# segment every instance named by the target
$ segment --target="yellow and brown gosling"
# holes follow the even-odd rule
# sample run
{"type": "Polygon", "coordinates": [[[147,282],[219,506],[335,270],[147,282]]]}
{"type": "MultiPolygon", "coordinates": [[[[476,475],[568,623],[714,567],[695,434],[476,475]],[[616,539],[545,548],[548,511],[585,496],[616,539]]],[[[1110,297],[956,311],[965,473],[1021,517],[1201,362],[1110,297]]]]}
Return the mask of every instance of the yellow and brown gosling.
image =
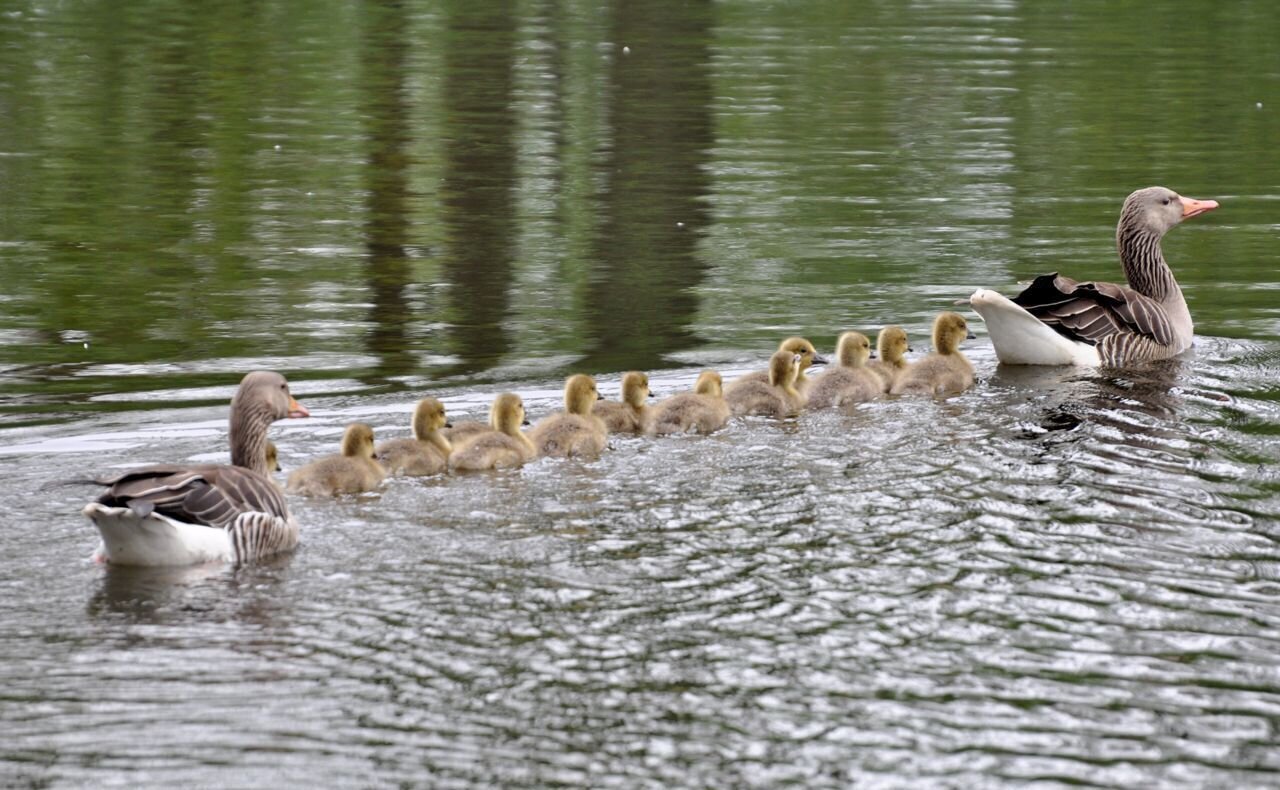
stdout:
{"type": "Polygon", "coordinates": [[[730,417],[729,406],[724,397],[722,379],[718,372],[709,370],[700,373],[692,392],[679,393],[661,401],[653,407],[648,433],[655,435],[681,434],[695,431],[701,434],[709,434],[723,427],[730,417]]]}
{"type": "MultiPolygon", "coordinates": [[[[803,337],[793,336],[783,340],[778,347],[778,351],[787,351],[800,357],[799,370],[796,380],[795,388],[802,396],[806,394],[813,381],[804,373],[813,363],[826,364],[826,360],[818,354],[813,344],[803,337]]],[[[768,370],[763,370],[745,374],[732,381],[726,390],[726,395],[740,384],[752,381],[757,381],[761,383],[768,383],[770,374],[768,370]]]]}
{"type": "Polygon", "coordinates": [[[448,424],[444,405],[437,398],[424,398],[416,405],[412,419],[413,438],[402,438],[390,440],[379,444],[375,452],[388,473],[393,475],[420,476],[434,475],[446,471],[452,447],[450,440],[443,435],[442,431],[448,424]]]}
{"type": "Polygon", "coordinates": [[[609,433],[642,433],[646,430],[652,410],[647,403],[650,393],[648,378],[645,373],[634,371],[624,374],[621,383],[621,401],[598,400],[592,407],[592,413],[603,421],[609,433]]]}
{"type": "Polygon", "coordinates": [[[278,449],[274,443],[268,440],[265,448],[266,466],[268,473],[281,472],[282,468],[279,462],[279,458],[278,449]]]}
{"type": "Polygon", "coordinates": [[[489,429],[468,436],[455,442],[449,458],[450,468],[459,471],[472,471],[519,467],[536,456],[536,447],[520,428],[525,422],[525,408],[519,395],[510,392],[498,395],[491,406],[489,418],[489,429]]]}
{"type": "Polygon", "coordinates": [[[883,381],[865,366],[871,355],[870,342],[866,336],[857,332],[845,332],[839,336],[837,347],[837,366],[831,367],[816,378],[808,393],[807,406],[812,409],[837,408],[846,405],[872,400],[883,394],[883,381]]]}
{"type": "Polygon", "coordinates": [[[373,430],[366,423],[354,423],[347,427],[342,439],[341,453],[324,457],[295,470],[288,478],[287,490],[292,493],[310,496],[331,496],[340,494],[359,493],[376,489],[385,477],[385,471],[375,458],[373,430]]]}
{"type": "Polygon", "coordinates": [[[737,381],[726,391],[725,396],[733,416],[757,416],[786,417],[798,413],[803,407],[805,400],[795,387],[802,355],[780,350],[771,355],[768,382],[750,381],[737,381]]]}
{"type": "Polygon", "coordinates": [[[866,367],[882,379],[882,391],[888,393],[909,364],[904,355],[911,350],[906,333],[900,326],[886,326],[880,331],[877,342],[878,358],[869,361],[866,367]]]}
{"type": "Polygon", "coordinates": [[[934,351],[915,363],[910,365],[893,386],[891,393],[896,394],[919,394],[937,396],[962,392],[974,384],[973,366],[959,350],[960,343],[971,336],[964,317],[957,313],[948,311],[939,314],[934,323],[933,330],[934,351]]]}
{"type": "Polygon", "coordinates": [[[596,457],[606,446],[607,430],[603,421],[591,412],[599,397],[596,385],[592,378],[584,374],[575,374],[566,380],[564,399],[565,410],[543,418],[530,430],[530,436],[540,456],[559,457],[583,456],[596,457]]]}

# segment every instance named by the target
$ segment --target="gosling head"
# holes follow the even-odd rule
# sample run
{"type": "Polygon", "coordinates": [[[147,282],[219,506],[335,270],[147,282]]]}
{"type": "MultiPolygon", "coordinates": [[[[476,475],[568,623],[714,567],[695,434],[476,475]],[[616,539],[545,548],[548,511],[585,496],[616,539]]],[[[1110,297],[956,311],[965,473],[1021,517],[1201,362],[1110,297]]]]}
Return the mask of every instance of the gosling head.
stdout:
{"type": "Polygon", "coordinates": [[[267,441],[265,451],[266,467],[269,472],[278,472],[282,470],[278,459],[278,450],[276,446],[272,441],[267,441]]]}
{"type": "Polygon", "coordinates": [[[906,353],[910,350],[907,336],[902,327],[894,325],[883,328],[879,334],[877,344],[879,357],[885,364],[896,365],[902,361],[906,353]]]}
{"type": "Polygon", "coordinates": [[[1156,186],[1135,191],[1127,197],[1122,208],[1120,221],[1117,227],[1117,243],[1128,233],[1145,230],[1158,236],[1162,236],[1182,221],[1217,208],[1219,204],[1213,200],[1198,200],[1184,197],[1164,187],[1156,186]]]}
{"type": "Polygon", "coordinates": [[[694,387],[694,392],[700,395],[704,395],[716,398],[723,398],[723,383],[721,375],[715,371],[708,370],[700,373],[694,387]]]}
{"type": "Polygon", "coordinates": [[[363,423],[353,423],[347,427],[344,433],[341,446],[341,452],[343,456],[355,458],[375,458],[373,429],[368,425],[363,423]]]}
{"type": "Polygon", "coordinates": [[[566,381],[564,396],[565,412],[585,416],[590,415],[594,404],[599,398],[598,390],[594,381],[590,376],[583,374],[576,374],[569,377],[566,381]]]}
{"type": "Polygon", "coordinates": [[[518,435],[522,426],[525,422],[525,410],[522,400],[518,394],[506,392],[499,395],[495,398],[490,410],[490,425],[495,430],[510,435],[518,435]]]}
{"type": "Polygon", "coordinates": [[[447,425],[447,419],[444,405],[437,398],[425,398],[420,401],[415,408],[412,425],[414,435],[417,440],[424,440],[447,425]]]}
{"type": "Polygon", "coordinates": [[[851,331],[840,334],[837,345],[837,355],[840,367],[857,368],[865,365],[871,354],[870,343],[867,337],[860,333],[851,331]]]}
{"type": "Polygon", "coordinates": [[[969,332],[965,318],[957,313],[948,311],[939,314],[934,323],[933,330],[933,343],[935,352],[941,354],[951,354],[956,353],[962,341],[972,336],[969,332]]]}
{"type": "Polygon", "coordinates": [[[622,379],[622,401],[637,410],[643,408],[650,395],[649,383],[646,373],[633,371],[625,374],[622,379]]]}
{"type": "Polygon", "coordinates": [[[828,361],[817,354],[816,349],[810,341],[801,337],[788,337],[779,346],[779,351],[786,351],[801,356],[800,370],[801,374],[814,363],[824,364],[828,361]]]}
{"type": "Polygon", "coordinates": [[[780,350],[771,355],[769,369],[769,381],[771,385],[789,389],[794,386],[797,377],[802,363],[802,355],[784,350],[780,350]]]}

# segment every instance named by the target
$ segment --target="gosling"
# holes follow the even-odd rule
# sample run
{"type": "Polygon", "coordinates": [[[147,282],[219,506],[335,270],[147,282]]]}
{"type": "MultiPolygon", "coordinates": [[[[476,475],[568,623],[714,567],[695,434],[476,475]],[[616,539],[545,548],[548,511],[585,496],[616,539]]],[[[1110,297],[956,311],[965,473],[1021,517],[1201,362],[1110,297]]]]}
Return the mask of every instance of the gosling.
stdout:
{"type": "Polygon", "coordinates": [[[888,393],[909,364],[904,355],[911,350],[906,333],[900,326],[887,326],[880,331],[877,343],[878,359],[873,359],[866,365],[870,370],[882,379],[882,391],[888,393]]]}
{"type": "Polygon", "coordinates": [[[604,421],[592,413],[592,409],[599,396],[594,379],[584,374],[575,374],[566,380],[564,399],[565,410],[545,417],[532,428],[530,435],[539,455],[551,457],[596,456],[606,447],[607,431],[604,421]]]}
{"type": "Polygon", "coordinates": [[[444,404],[434,398],[424,398],[416,405],[412,419],[413,438],[398,438],[381,443],[375,451],[389,475],[425,476],[443,473],[448,467],[448,457],[452,450],[452,443],[440,431],[448,426],[444,404]]]}
{"type": "Polygon", "coordinates": [[[723,427],[730,417],[730,410],[724,396],[722,378],[718,372],[708,370],[700,373],[692,392],[679,393],[661,401],[653,407],[648,432],[653,435],[683,434],[692,431],[702,434],[709,434],[723,427]]]}
{"type": "Polygon", "coordinates": [[[816,378],[808,393],[807,406],[814,409],[838,408],[842,406],[872,400],[883,393],[883,380],[867,368],[866,364],[871,355],[869,339],[859,332],[845,332],[838,338],[837,351],[838,366],[830,368],[816,378]]]}
{"type": "MultiPolygon", "coordinates": [[[[827,360],[819,355],[811,342],[801,337],[789,337],[782,341],[779,346],[778,351],[787,351],[800,356],[800,367],[795,386],[796,390],[802,395],[806,394],[813,381],[804,373],[813,363],[826,364],[827,360]]],[[[763,383],[769,383],[769,370],[752,372],[739,377],[730,383],[727,391],[731,391],[741,383],[756,381],[763,383]]]]}
{"type": "Polygon", "coordinates": [[[519,467],[536,456],[536,447],[520,428],[525,422],[525,410],[521,397],[509,392],[498,395],[491,406],[489,418],[489,429],[456,441],[449,459],[450,468],[457,471],[473,471],[519,467]]]}
{"type": "Polygon", "coordinates": [[[267,441],[265,450],[266,468],[271,472],[279,472],[283,470],[278,459],[279,458],[278,449],[273,442],[267,441]]]}
{"type": "Polygon", "coordinates": [[[965,318],[960,314],[950,311],[939,314],[934,323],[933,330],[934,351],[909,367],[895,383],[890,391],[894,394],[918,394],[938,396],[961,392],[974,385],[974,372],[970,362],[958,349],[962,341],[973,336],[969,332],[965,318]]]}
{"type": "Polygon", "coordinates": [[[312,462],[296,470],[289,476],[286,491],[307,496],[331,496],[350,493],[359,493],[376,489],[385,477],[385,471],[375,458],[373,430],[365,423],[355,423],[348,426],[343,436],[340,454],[330,455],[312,462]]]}
{"type": "Polygon", "coordinates": [[[805,401],[795,386],[801,362],[801,355],[780,349],[771,356],[768,382],[737,380],[725,394],[731,413],[735,416],[747,416],[752,415],[776,417],[787,417],[799,412],[805,401]]]}
{"type": "Polygon", "coordinates": [[[592,405],[592,413],[603,421],[609,433],[644,433],[648,425],[652,410],[646,403],[651,394],[646,373],[631,371],[623,376],[621,384],[621,401],[599,401],[592,405]]]}

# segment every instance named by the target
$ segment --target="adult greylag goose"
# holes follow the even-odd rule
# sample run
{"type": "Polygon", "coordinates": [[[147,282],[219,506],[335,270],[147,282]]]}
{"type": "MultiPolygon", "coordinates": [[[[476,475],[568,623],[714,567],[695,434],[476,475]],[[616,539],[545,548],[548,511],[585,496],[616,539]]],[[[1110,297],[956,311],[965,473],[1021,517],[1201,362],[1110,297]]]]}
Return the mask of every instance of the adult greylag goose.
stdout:
{"type": "MultiPolygon", "coordinates": [[[[806,395],[812,381],[805,373],[813,363],[826,364],[827,360],[819,355],[813,344],[805,338],[792,336],[783,340],[778,347],[778,351],[786,351],[800,356],[799,371],[796,378],[795,389],[802,395],[806,395]]],[[[769,383],[769,369],[744,374],[733,381],[726,388],[726,394],[740,384],[752,381],[763,383],[769,383]]]]}
{"type": "Polygon", "coordinates": [[[771,356],[767,383],[756,380],[736,381],[724,393],[731,412],[734,416],[758,416],[785,417],[798,413],[806,402],[795,386],[801,362],[801,355],[780,349],[771,356]]]}
{"type": "Polygon", "coordinates": [[[653,407],[648,432],[654,435],[663,435],[685,433],[692,431],[702,434],[709,434],[723,427],[730,417],[730,411],[723,392],[722,378],[718,372],[708,370],[700,373],[692,392],[679,393],[661,401],[653,407]]]}
{"type": "Polygon", "coordinates": [[[1219,207],[1217,201],[1191,199],[1159,186],[1134,191],[1124,202],[1116,232],[1117,247],[1128,286],[1102,282],[1079,282],[1055,273],[1043,275],[1012,300],[988,289],[979,289],[967,300],[987,325],[997,356],[1002,363],[1053,365],[1076,364],[1119,366],[1176,356],[1192,347],[1193,325],[1183,294],[1160,249],[1163,235],[1182,221],[1219,207]]]}
{"type": "Polygon", "coordinates": [[[605,449],[607,438],[607,430],[603,421],[591,412],[599,397],[596,385],[592,378],[584,374],[574,374],[566,380],[564,395],[564,410],[545,417],[533,426],[530,432],[530,437],[541,456],[559,457],[582,456],[595,456],[605,449]]]}
{"type": "Polygon", "coordinates": [[[385,470],[375,457],[374,435],[371,427],[363,423],[353,423],[344,430],[340,453],[326,456],[297,469],[289,475],[286,490],[291,493],[320,497],[359,493],[376,489],[386,476],[385,470]]]}
{"type": "Polygon", "coordinates": [[[456,441],[449,458],[450,468],[459,471],[471,471],[517,467],[534,458],[537,453],[535,446],[520,428],[526,423],[524,406],[520,397],[513,393],[502,393],[495,398],[490,411],[490,429],[456,441]]]}
{"type": "Polygon", "coordinates": [[[963,316],[954,312],[947,311],[938,315],[933,326],[933,352],[908,367],[892,387],[891,394],[922,394],[935,396],[962,392],[974,384],[973,366],[958,349],[962,341],[973,337],[963,316]]]}
{"type": "Polygon", "coordinates": [[[452,447],[450,440],[443,435],[442,430],[448,426],[444,405],[437,398],[424,398],[416,405],[411,424],[414,437],[394,439],[378,444],[375,453],[389,474],[400,474],[410,476],[423,476],[437,474],[446,471],[452,447]]]}
{"type": "Polygon", "coordinates": [[[298,526],[289,515],[282,491],[270,478],[267,456],[267,430],[278,419],[309,416],[309,412],[291,396],[286,379],[276,372],[256,371],[244,376],[231,402],[229,433],[232,465],[204,464],[167,464],[142,467],[97,482],[108,489],[82,510],[98,529],[102,539],[93,559],[117,565],[162,566],[188,565],[214,561],[248,562],[293,548],[298,542],[298,526]]]}
{"type": "Polygon", "coordinates": [[[646,430],[652,409],[646,404],[650,394],[648,378],[645,373],[634,371],[624,374],[621,383],[621,401],[600,400],[593,404],[592,413],[603,421],[609,433],[641,433],[646,430]]]}
{"type": "Polygon", "coordinates": [[[870,340],[859,332],[845,332],[840,335],[837,345],[837,365],[829,368],[816,378],[808,393],[807,406],[812,409],[838,408],[844,405],[873,400],[884,392],[884,381],[865,366],[871,355],[870,340]]]}
{"type": "Polygon", "coordinates": [[[870,360],[866,367],[882,379],[882,392],[889,392],[900,375],[905,371],[909,364],[904,355],[911,350],[906,333],[900,326],[883,327],[878,336],[877,343],[878,358],[870,360]]]}

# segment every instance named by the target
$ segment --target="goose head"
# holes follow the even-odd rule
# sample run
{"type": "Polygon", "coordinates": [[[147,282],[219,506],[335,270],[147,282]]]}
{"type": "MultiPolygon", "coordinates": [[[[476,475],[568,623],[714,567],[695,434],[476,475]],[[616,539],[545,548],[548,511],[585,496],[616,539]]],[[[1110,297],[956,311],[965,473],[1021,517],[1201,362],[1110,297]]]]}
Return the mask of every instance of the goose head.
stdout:
{"type": "Polygon", "coordinates": [[[1183,197],[1166,187],[1154,186],[1135,191],[1127,197],[1122,208],[1117,233],[1119,238],[1134,232],[1144,231],[1161,237],[1182,221],[1217,208],[1219,204],[1213,200],[1200,200],[1183,197]]]}
{"type": "Polygon", "coordinates": [[[859,332],[849,331],[841,334],[837,343],[837,358],[840,366],[850,368],[857,368],[865,365],[871,354],[870,343],[867,337],[859,332]]]}
{"type": "Polygon", "coordinates": [[[419,401],[415,408],[412,423],[414,437],[419,440],[427,440],[438,431],[447,426],[447,419],[444,405],[436,398],[426,398],[419,401]]]}
{"type": "Polygon", "coordinates": [[[576,374],[569,377],[566,381],[564,396],[565,412],[585,416],[590,416],[594,404],[599,398],[598,390],[594,381],[590,376],[583,374],[576,374]]]}
{"type": "Polygon", "coordinates": [[[344,457],[367,459],[375,459],[374,440],[373,429],[365,423],[353,423],[346,428],[341,442],[341,453],[344,457]]]}
{"type": "Polygon", "coordinates": [[[708,396],[716,398],[723,398],[723,383],[721,375],[717,372],[708,370],[700,373],[694,387],[694,391],[696,394],[708,396]]]}
{"type": "Polygon", "coordinates": [[[627,373],[623,376],[621,384],[622,394],[622,401],[638,411],[644,407],[650,395],[648,378],[645,373],[633,371],[627,373]]]}
{"type": "Polygon", "coordinates": [[[231,408],[233,413],[245,412],[266,417],[268,422],[288,418],[308,417],[310,412],[291,396],[288,383],[283,375],[272,371],[254,371],[244,376],[232,400],[231,408]]]}
{"type": "Polygon", "coordinates": [[[489,419],[491,427],[495,430],[511,436],[517,436],[521,434],[521,427],[525,422],[525,410],[522,400],[518,394],[508,392],[498,395],[491,406],[489,419]]]}
{"type": "Polygon", "coordinates": [[[885,364],[893,366],[899,364],[910,349],[906,332],[899,326],[889,326],[883,328],[879,334],[877,344],[879,357],[885,364]]]}
{"type": "Polygon", "coordinates": [[[799,372],[801,376],[813,363],[826,364],[827,360],[820,356],[811,342],[802,337],[789,337],[782,341],[779,346],[778,351],[786,351],[801,357],[799,372]]]}
{"type": "Polygon", "coordinates": [[[958,313],[948,311],[938,314],[933,326],[933,344],[935,352],[941,354],[951,354],[956,353],[962,341],[973,336],[969,332],[965,318],[958,313]]]}
{"type": "Polygon", "coordinates": [[[788,391],[793,390],[802,362],[802,355],[784,350],[780,350],[771,355],[769,369],[769,383],[774,386],[779,386],[788,391]]]}

